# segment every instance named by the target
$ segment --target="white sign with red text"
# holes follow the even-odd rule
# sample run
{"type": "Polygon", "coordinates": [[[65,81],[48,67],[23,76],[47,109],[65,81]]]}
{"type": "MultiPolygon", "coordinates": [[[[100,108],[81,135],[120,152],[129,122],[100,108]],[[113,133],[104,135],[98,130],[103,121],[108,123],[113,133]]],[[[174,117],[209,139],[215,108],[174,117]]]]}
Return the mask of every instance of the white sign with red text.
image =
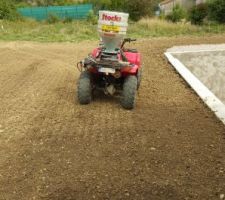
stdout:
{"type": "Polygon", "coordinates": [[[111,33],[122,34],[122,35],[126,34],[128,24],[128,20],[129,14],[125,13],[118,12],[104,11],[99,11],[99,15],[98,28],[99,32],[104,32],[111,33]]]}

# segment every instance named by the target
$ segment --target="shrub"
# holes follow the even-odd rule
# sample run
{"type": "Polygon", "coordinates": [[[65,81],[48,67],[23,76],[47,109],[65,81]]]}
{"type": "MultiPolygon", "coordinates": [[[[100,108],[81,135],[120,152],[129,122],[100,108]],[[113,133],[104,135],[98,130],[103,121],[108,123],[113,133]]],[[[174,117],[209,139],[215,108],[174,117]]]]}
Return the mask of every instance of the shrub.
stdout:
{"type": "Polygon", "coordinates": [[[124,11],[128,12],[130,14],[130,18],[135,21],[137,21],[141,19],[142,17],[147,16],[153,16],[154,14],[154,10],[156,3],[156,1],[152,0],[124,0],[125,4],[124,5],[124,11]]]}
{"type": "Polygon", "coordinates": [[[162,12],[161,12],[158,18],[161,20],[165,20],[166,18],[165,14],[162,12]]]}
{"type": "Polygon", "coordinates": [[[67,16],[63,21],[63,23],[71,23],[73,20],[73,18],[67,16]]]}
{"type": "Polygon", "coordinates": [[[175,5],[171,13],[166,16],[166,19],[173,22],[178,22],[185,18],[186,15],[184,10],[182,9],[180,5],[176,4],[178,5],[175,5]]]}
{"type": "Polygon", "coordinates": [[[221,23],[225,23],[225,0],[209,0],[208,3],[209,18],[212,20],[214,20],[221,23]]]}
{"type": "Polygon", "coordinates": [[[97,24],[98,20],[98,17],[95,15],[93,10],[92,10],[88,13],[87,17],[87,21],[93,24],[93,25],[97,24]]]}
{"type": "Polygon", "coordinates": [[[0,3],[0,19],[12,20],[16,20],[21,18],[21,17],[17,11],[15,6],[13,2],[11,1],[5,0],[1,0],[0,3]]]}
{"type": "Polygon", "coordinates": [[[199,25],[203,23],[203,21],[206,17],[208,13],[208,9],[207,4],[200,4],[198,5],[193,7],[189,12],[189,18],[192,24],[196,24],[199,25]]]}
{"type": "Polygon", "coordinates": [[[60,19],[56,14],[52,13],[51,12],[48,16],[47,21],[49,24],[53,24],[59,22],[60,20],[60,19]]]}

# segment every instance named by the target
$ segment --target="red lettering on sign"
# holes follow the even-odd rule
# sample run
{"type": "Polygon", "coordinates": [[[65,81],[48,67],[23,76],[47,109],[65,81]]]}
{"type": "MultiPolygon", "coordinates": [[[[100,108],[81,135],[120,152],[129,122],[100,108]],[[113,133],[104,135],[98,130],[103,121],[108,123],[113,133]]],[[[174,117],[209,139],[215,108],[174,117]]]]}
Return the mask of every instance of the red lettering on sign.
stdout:
{"type": "Polygon", "coordinates": [[[102,20],[111,21],[117,22],[121,22],[122,18],[116,15],[114,16],[110,16],[104,13],[102,17],[102,20]]]}

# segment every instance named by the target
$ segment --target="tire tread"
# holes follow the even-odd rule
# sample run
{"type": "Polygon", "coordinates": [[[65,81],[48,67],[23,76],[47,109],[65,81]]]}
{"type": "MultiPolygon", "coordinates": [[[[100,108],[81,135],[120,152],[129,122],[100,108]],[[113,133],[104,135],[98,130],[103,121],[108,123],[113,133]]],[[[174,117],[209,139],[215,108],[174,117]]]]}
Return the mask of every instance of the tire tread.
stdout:
{"type": "Polygon", "coordinates": [[[91,80],[91,74],[87,71],[85,71],[80,74],[80,77],[78,81],[78,86],[77,90],[78,100],[80,104],[88,104],[90,103],[92,99],[92,95],[91,80]]]}
{"type": "Polygon", "coordinates": [[[135,99],[137,88],[137,80],[136,76],[129,75],[131,76],[127,76],[124,81],[122,96],[121,100],[121,104],[123,108],[128,109],[133,109],[135,104],[135,99]]]}

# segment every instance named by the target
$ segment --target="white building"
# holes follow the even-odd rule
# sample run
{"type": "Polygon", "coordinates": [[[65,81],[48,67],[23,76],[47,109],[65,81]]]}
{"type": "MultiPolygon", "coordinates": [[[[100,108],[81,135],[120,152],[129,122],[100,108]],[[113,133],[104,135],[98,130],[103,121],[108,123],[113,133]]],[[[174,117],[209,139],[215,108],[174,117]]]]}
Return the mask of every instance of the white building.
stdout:
{"type": "Polygon", "coordinates": [[[198,4],[206,2],[206,0],[166,0],[162,1],[159,5],[161,11],[166,15],[170,13],[171,12],[172,12],[173,7],[178,4],[182,7],[187,10],[194,6],[194,5],[198,5],[198,4]]]}

